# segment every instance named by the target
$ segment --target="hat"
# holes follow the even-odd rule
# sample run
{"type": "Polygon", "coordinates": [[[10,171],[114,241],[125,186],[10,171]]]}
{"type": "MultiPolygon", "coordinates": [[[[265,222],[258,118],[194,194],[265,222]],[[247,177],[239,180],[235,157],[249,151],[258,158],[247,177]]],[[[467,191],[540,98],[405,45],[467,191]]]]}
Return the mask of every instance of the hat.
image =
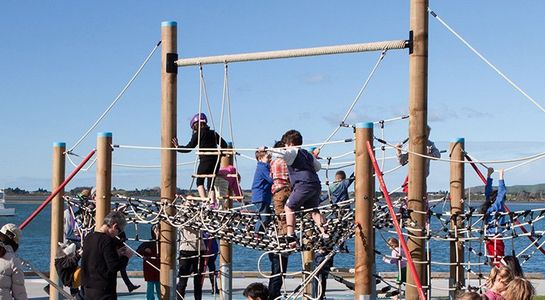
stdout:
{"type": "Polygon", "coordinates": [[[5,224],[0,230],[0,234],[1,233],[18,245],[19,244],[22,233],[22,232],[16,225],[12,223],[7,223],[9,224],[5,224]]]}

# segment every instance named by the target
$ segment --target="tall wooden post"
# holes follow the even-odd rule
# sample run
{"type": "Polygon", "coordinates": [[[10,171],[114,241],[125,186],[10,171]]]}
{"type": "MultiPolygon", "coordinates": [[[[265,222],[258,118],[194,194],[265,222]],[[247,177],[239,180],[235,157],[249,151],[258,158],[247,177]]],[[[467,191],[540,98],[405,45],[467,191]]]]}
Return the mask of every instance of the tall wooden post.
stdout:
{"type": "Polygon", "coordinates": [[[376,299],[375,288],[375,282],[373,278],[375,263],[374,247],[373,210],[375,186],[374,173],[373,166],[366,145],[367,140],[373,145],[373,123],[356,123],[355,136],[356,140],[355,151],[355,221],[357,225],[355,235],[355,288],[354,299],[359,300],[376,299]]]}
{"type": "MultiPolygon", "coordinates": [[[[220,264],[219,268],[220,274],[220,300],[232,300],[232,244],[225,240],[223,238],[220,242],[220,264]]],[[[233,164],[233,157],[234,153],[227,155],[223,156],[221,160],[221,167],[223,168],[233,164]]],[[[231,198],[226,198],[223,204],[223,208],[227,210],[233,208],[233,203],[231,198]]],[[[232,149],[232,143],[228,143],[228,147],[232,149]]],[[[227,195],[231,196],[231,192],[227,195]]]]}
{"type": "Polygon", "coordinates": [[[96,173],[96,213],[95,217],[96,223],[96,230],[102,226],[104,218],[111,210],[111,183],[112,161],[112,132],[103,132],[97,134],[97,150],[96,173]]]}
{"type": "MultiPolygon", "coordinates": [[[[172,139],[177,136],[177,67],[174,62],[177,60],[177,22],[166,21],[161,23],[161,37],[162,43],[161,68],[161,147],[166,148],[173,148],[172,139]]],[[[176,228],[163,221],[160,228],[161,260],[160,276],[161,290],[161,299],[165,300],[170,299],[176,299],[176,292],[175,288],[176,282],[176,228]]],[[[176,191],[176,152],[169,150],[161,150],[161,198],[164,204],[168,205],[174,202],[176,191]]],[[[165,212],[169,215],[175,215],[176,211],[175,206],[168,206],[165,212]]]]}
{"type": "MultiPolygon", "coordinates": [[[[410,29],[411,43],[409,61],[409,150],[421,154],[426,154],[427,140],[427,85],[428,63],[428,17],[427,10],[428,0],[410,0],[410,29]]],[[[425,159],[417,155],[409,154],[408,209],[415,211],[426,211],[427,206],[426,189],[425,159]]],[[[427,285],[425,267],[426,256],[424,232],[419,230],[409,231],[408,244],[409,250],[415,263],[418,276],[423,285],[427,285]]],[[[408,272],[408,284],[405,299],[412,300],[418,299],[419,295],[414,285],[415,281],[412,275],[408,272]]],[[[426,228],[426,215],[412,212],[411,217],[417,228],[426,228]]]]}
{"type": "MultiPolygon", "coordinates": [[[[464,251],[462,242],[458,240],[460,237],[457,233],[464,225],[461,216],[464,210],[464,204],[463,204],[465,185],[465,180],[464,163],[450,162],[450,212],[452,217],[451,224],[451,229],[455,233],[451,236],[457,240],[450,242],[450,281],[449,288],[456,288],[456,291],[452,291],[448,294],[450,299],[455,299],[457,291],[461,290],[465,285],[464,269],[462,264],[464,261],[464,251]]],[[[454,142],[450,144],[450,158],[453,160],[464,161],[464,146],[465,142],[463,138],[459,138],[454,142]]]]}
{"type": "MultiPolygon", "coordinates": [[[[50,259],[50,273],[49,277],[51,281],[61,286],[62,286],[61,282],[55,267],[55,259],[59,241],[63,243],[64,236],[63,223],[64,209],[64,188],[52,199],[51,216],[50,259]]],[[[56,190],[63,182],[65,178],[65,158],[66,144],[63,142],[57,142],[53,144],[52,173],[52,191],[56,190]]],[[[60,293],[54,288],[50,287],[49,299],[54,300],[60,299],[60,293]]]]}

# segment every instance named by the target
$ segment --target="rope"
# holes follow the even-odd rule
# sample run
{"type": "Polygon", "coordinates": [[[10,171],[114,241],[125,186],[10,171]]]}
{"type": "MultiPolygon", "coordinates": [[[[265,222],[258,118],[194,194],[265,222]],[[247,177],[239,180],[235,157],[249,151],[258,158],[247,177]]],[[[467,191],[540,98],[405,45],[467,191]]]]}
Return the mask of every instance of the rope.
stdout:
{"type": "MultiPolygon", "coordinates": [[[[381,139],[375,138],[377,141],[384,144],[400,150],[404,152],[412,154],[427,159],[445,162],[463,163],[467,164],[471,164],[472,162],[465,160],[458,160],[438,158],[418,153],[407,149],[403,149],[387,142],[381,139]]],[[[492,164],[499,164],[517,162],[530,160],[532,159],[545,157],[545,152],[541,152],[536,154],[524,157],[517,158],[504,160],[495,160],[473,161],[474,163],[485,164],[483,163],[492,164]]]]}
{"type": "Polygon", "coordinates": [[[325,140],[319,147],[320,151],[323,148],[326,143],[330,141],[330,140],[339,130],[341,128],[344,126],[345,122],[349,115],[352,111],[354,107],[360,99],[363,93],[367,87],[370,81],[378,67],[382,61],[386,54],[386,50],[383,50],[374,66],[364,83],[360,90],[353,101],[351,105],[345,114],[343,118],[340,123],[334,130],[325,140]]]}
{"type": "Polygon", "coordinates": [[[453,34],[465,45],[483,61],[505,80],[514,88],[530,101],[540,110],[545,113],[545,108],[542,106],[515,83],[487,59],[473,47],[462,37],[444,21],[432,10],[429,7],[427,11],[453,34]]]}
{"type": "Polygon", "coordinates": [[[110,111],[114,106],[121,98],[132,83],[137,77],[151,58],[162,42],[160,40],[154,47],[148,55],[144,61],[132,77],[113,101],[108,107],[95,122],[71,148],[66,152],[68,153],[72,152],[91,132],[91,131],[95,129],[102,120],[110,111]]]}
{"type": "MultiPolygon", "coordinates": [[[[406,256],[408,265],[412,275],[419,294],[420,300],[425,300],[426,298],[417,272],[413,261],[411,253],[402,234],[397,218],[393,217],[392,219],[401,244],[406,256]]],[[[374,168],[379,180],[380,186],[386,201],[388,205],[388,209],[391,215],[394,216],[395,214],[389,195],[378,165],[373,153],[371,144],[367,140],[367,145],[369,156],[373,163],[374,168]]]]}
{"type": "MultiPolygon", "coordinates": [[[[181,148],[169,147],[142,146],[131,145],[127,145],[115,144],[111,147],[125,149],[150,150],[168,150],[172,151],[183,150],[196,150],[192,148],[187,148],[179,147],[181,148]]],[[[230,148],[228,149],[221,149],[229,153],[241,151],[252,152],[259,150],[259,148],[230,148]]],[[[356,140],[352,138],[347,139],[331,141],[326,143],[325,144],[337,144],[348,143],[356,140]]],[[[311,143],[307,144],[304,144],[297,147],[306,148],[313,146],[317,146],[322,145],[325,143],[311,143]]],[[[200,148],[197,150],[204,151],[218,151],[218,148],[200,148]]],[[[275,148],[268,148],[268,150],[275,150],[275,148]]],[[[542,154],[545,155],[545,153],[542,154]]]]}
{"type": "Polygon", "coordinates": [[[381,51],[395,49],[403,49],[408,47],[408,42],[405,40],[394,40],[388,41],[366,43],[320,47],[297,49],[283,50],[260,52],[237,54],[214,56],[180,59],[175,63],[180,67],[193,66],[211,64],[224,64],[236,62],[243,62],[261,60],[265,60],[300,57],[337,54],[362,52],[377,51],[381,51]]]}

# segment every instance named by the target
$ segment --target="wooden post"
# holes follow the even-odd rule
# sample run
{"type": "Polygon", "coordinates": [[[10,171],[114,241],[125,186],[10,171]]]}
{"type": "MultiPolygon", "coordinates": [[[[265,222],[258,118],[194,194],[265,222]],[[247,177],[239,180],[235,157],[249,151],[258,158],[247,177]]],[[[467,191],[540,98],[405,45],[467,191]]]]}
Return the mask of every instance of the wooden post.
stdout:
{"type": "MultiPolygon", "coordinates": [[[[464,204],[463,204],[465,185],[465,174],[464,170],[465,164],[456,162],[450,162],[450,212],[453,219],[451,221],[451,230],[455,230],[455,234],[451,236],[455,238],[460,238],[456,232],[465,226],[464,225],[460,217],[464,211],[464,204]]],[[[450,241],[450,260],[451,264],[450,268],[450,279],[449,288],[456,288],[456,291],[452,291],[448,294],[450,299],[456,299],[456,293],[462,289],[465,285],[464,269],[462,264],[464,261],[464,251],[462,241],[450,241]],[[452,265],[454,262],[457,265],[452,265]]],[[[464,138],[459,138],[454,142],[450,144],[450,158],[453,160],[464,161],[464,138]]]]}
{"type": "MultiPolygon", "coordinates": [[[[55,259],[59,241],[63,243],[64,237],[63,223],[64,209],[64,189],[61,189],[59,193],[52,199],[51,214],[50,261],[50,272],[49,277],[51,281],[62,287],[62,284],[55,268],[55,259]]],[[[65,158],[66,144],[63,142],[55,142],[53,146],[52,173],[52,191],[56,190],[63,182],[65,178],[65,158]]],[[[50,287],[49,299],[54,300],[60,299],[60,294],[58,290],[52,287],[50,287]]]]}
{"type": "MultiPolygon", "coordinates": [[[[220,264],[219,268],[220,276],[220,300],[232,300],[232,245],[227,241],[222,239],[220,242],[220,264]]],[[[221,168],[223,168],[233,164],[233,157],[234,153],[227,155],[223,156],[221,160],[221,168]]],[[[223,204],[223,209],[230,209],[234,206],[231,198],[226,198],[223,204]]],[[[228,148],[232,148],[232,143],[228,143],[228,148]]],[[[222,196],[221,194],[216,196],[222,196]]],[[[231,193],[228,194],[230,197],[231,193]]]]}
{"type": "MultiPolygon", "coordinates": [[[[303,281],[307,279],[308,274],[312,272],[313,270],[314,253],[311,249],[311,251],[303,251],[303,270],[304,272],[302,278],[303,281]]],[[[303,299],[311,299],[312,293],[312,284],[308,284],[307,286],[306,284],[305,290],[303,295],[303,299]]],[[[323,296],[325,293],[325,289],[324,291],[322,286],[322,292],[323,296]]]]}
{"type": "MultiPolygon", "coordinates": [[[[427,140],[427,84],[428,62],[428,15],[427,10],[428,0],[410,0],[410,28],[411,42],[409,62],[409,150],[421,154],[426,154],[427,140]]],[[[408,209],[415,211],[427,211],[426,187],[425,159],[417,155],[409,154],[408,209]]],[[[409,250],[415,263],[418,276],[423,285],[427,285],[425,263],[426,259],[425,240],[421,238],[425,235],[423,231],[409,231],[408,244],[409,250]]],[[[409,271],[407,278],[409,285],[407,286],[406,299],[411,300],[418,299],[419,295],[414,285],[415,281],[409,271]]],[[[426,228],[426,215],[412,212],[411,217],[417,228],[426,228]]]]}
{"type": "Polygon", "coordinates": [[[373,211],[375,182],[373,166],[366,145],[367,140],[373,145],[373,123],[368,122],[366,123],[357,123],[355,131],[356,143],[355,150],[355,221],[357,225],[355,233],[355,288],[354,299],[359,300],[376,299],[375,288],[375,283],[373,276],[375,262],[374,247],[373,211]]]}
{"type": "MultiPolygon", "coordinates": [[[[161,66],[161,147],[166,148],[173,148],[172,139],[177,136],[177,67],[174,63],[177,58],[177,22],[166,21],[161,23],[161,37],[162,43],[161,66]]],[[[176,284],[176,228],[163,221],[160,228],[161,260],[160,276],[161,290],[161,299],[165,300],[170,299],[176,299],[176,292],[175,288],[176,284]]],[[[169,150],[161,150],[161,198],[164,204],[168,205],[174,202],[176,191],[176,152],[169,150]]],[[[170,206],[166,208],[166,213],[171,216],[176,214],[176,210],[174,206],[170,206]]]]}
{"type": "Polygon", "coordinates": [[[112,132],[103,132],[97,134],[97,150],[96,173],[96,213],[95,217],[96,223],[96,230],[102,226],[104,218],[111,210],[111,183],[112,161],[112,132]]]}

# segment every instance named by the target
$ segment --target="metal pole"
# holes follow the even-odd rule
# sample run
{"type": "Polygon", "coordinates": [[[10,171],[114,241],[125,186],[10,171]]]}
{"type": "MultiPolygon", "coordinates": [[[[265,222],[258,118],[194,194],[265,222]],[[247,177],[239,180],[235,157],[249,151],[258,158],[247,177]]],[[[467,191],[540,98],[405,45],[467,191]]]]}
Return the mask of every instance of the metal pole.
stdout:
{"type": "Polygon", "coordinates": [[[103,132],[97,134],[97,151],[96,174],[96,213],[95,217],[97,230],[102,226],[104,218],[111,210],[111,183],[112,161],[112,132],[103,132]]]}
{"type": "MultiPolygon", "coordinates": [[[[428,17],[427,12],[428,0],[410,0],[410,32],[412,43],[410,48],[409,65],[409,147],[411,151],[421,154],[426,154],[427,140],[427,81],[428,59],[428,17]]],[[[427,211],[425,159],[417,155],[409,154],[408,208],[411,212],[411,218],[414,222],[414,226],[419,229],[426,227],[426,215],[414,211],[427,211]]],[[[409,249],[416,265],[416,272],[423,285],[427,286],[425,267],[426,255],[424,235],[426,231],[420,230],[411,230],[408,238],[409,249]]],[[[419,298],[418,290],[414,288],[415,280],[410,272],[407,279],[409,284],[406,291],[406,299],[415,300],[419,298]]]]}
{"type": "MultiPolygon", "coordinates": [[[[162,120],[161,133],[161,147],[168,148],[172,147],[172,140],[177,134],[177,68],[174,63],[177,58],[177,23],[169,21],[161,23],[161,29],[162,50],[161,59],[161,116],[162,120]]],[[[170,299],[176,299],[176,274],[175,270],[176,264],[176,228],[172,226],[168,222],[162,221],[160,234],[161,254],[160,282],[161,284],[161,299],[165,300],[170,299]]],[[[164,205],[168,205],[166,209],[167,215],[171,216],[175,215],[176,211],[175,207],[170,205],[174,202],[176,193],[176,152],[168,150],[161,150],[161,198],[164,205]]]]}
{"type": "Polygon", "coordinates": [[[375,181],[373,167],[366,145],[366,141],[373,145],[373,122],[366,123],[357,123],[355,131],[356,144],[355,149],[355,220],[357,225],[355,236],[355,287],[354,300],[360,300],[375,299],[374,288],[375,282],[373,279],[374,262],[375,258],[374,253],[374,249],[373,210],[375,181]]]}
{"type": "MultiPolygon", "coordinates": [[[[63,199],[64,193],[64,189],[61,189],[59,193],[53,198],[51,210],[51,218],[50,257],[50,270],[49,279],[57,285],[62,285],[55,267],[55,259],[58,246],[58,243],[63,241],[63,229],[64,221],[63,223],[64,204],[63,199]]],[[[63,182],[65,177],[65,157],[64,153],[66,150],[66,144],[63,142],[55,142],[53,146],[52,173],[52,190],[54,190],[60,186],[63,182]]],[[[50,286],[49,299],[54,300],[60,299],[60,294],[58,290],[50,286]]]]}
{"type": "MultiPolygon", "coordinates": [[[[220,264],[219,268],[220,274],[220,300],[232,300],[232,244],[225,240],[223,238],[220,242],[220,264]]],[[[223,168],[233,164],[233,154],[229,154],[222,157],[221,162],[221,167],[223,168]]],[[[224,202],[223,207],[225,210],[230,209],[234,206],[232,200],[229,196],[224,202]]],[[[228,143],[228,147],[232,149],[232,143],[228,143]]],[[[227,195],[231,196],[230,191],[227,195]]],[[[216,196],[222,196],[221,194],[216,196]]]]}
{"type": "MultiPolygon", "coordinates": [[[[462,264],[464,261],[464,249],[461,241],[459,241],[458,230],[464,227],[463,221],[461,217],[464,211],[464,206],[463,202],[465,186],[465,174],[464,170],[465,164],[454,162],[450,162],[450,212],[453,219],[451,221],[451,229],[453,232],[452,237],[457,240],[450,242],[450,281],[449,288],[456,288],[456,291],[450,291],[449,296],[450,299],[455,299],[457,292],[461,290],[465,285],[464,269],[462,264]]],[[[464,154],[465,142],[463,138],[459,138],[454,142],[450,144],[450,159],[460,161],[464,160],[464,154]]]]}

